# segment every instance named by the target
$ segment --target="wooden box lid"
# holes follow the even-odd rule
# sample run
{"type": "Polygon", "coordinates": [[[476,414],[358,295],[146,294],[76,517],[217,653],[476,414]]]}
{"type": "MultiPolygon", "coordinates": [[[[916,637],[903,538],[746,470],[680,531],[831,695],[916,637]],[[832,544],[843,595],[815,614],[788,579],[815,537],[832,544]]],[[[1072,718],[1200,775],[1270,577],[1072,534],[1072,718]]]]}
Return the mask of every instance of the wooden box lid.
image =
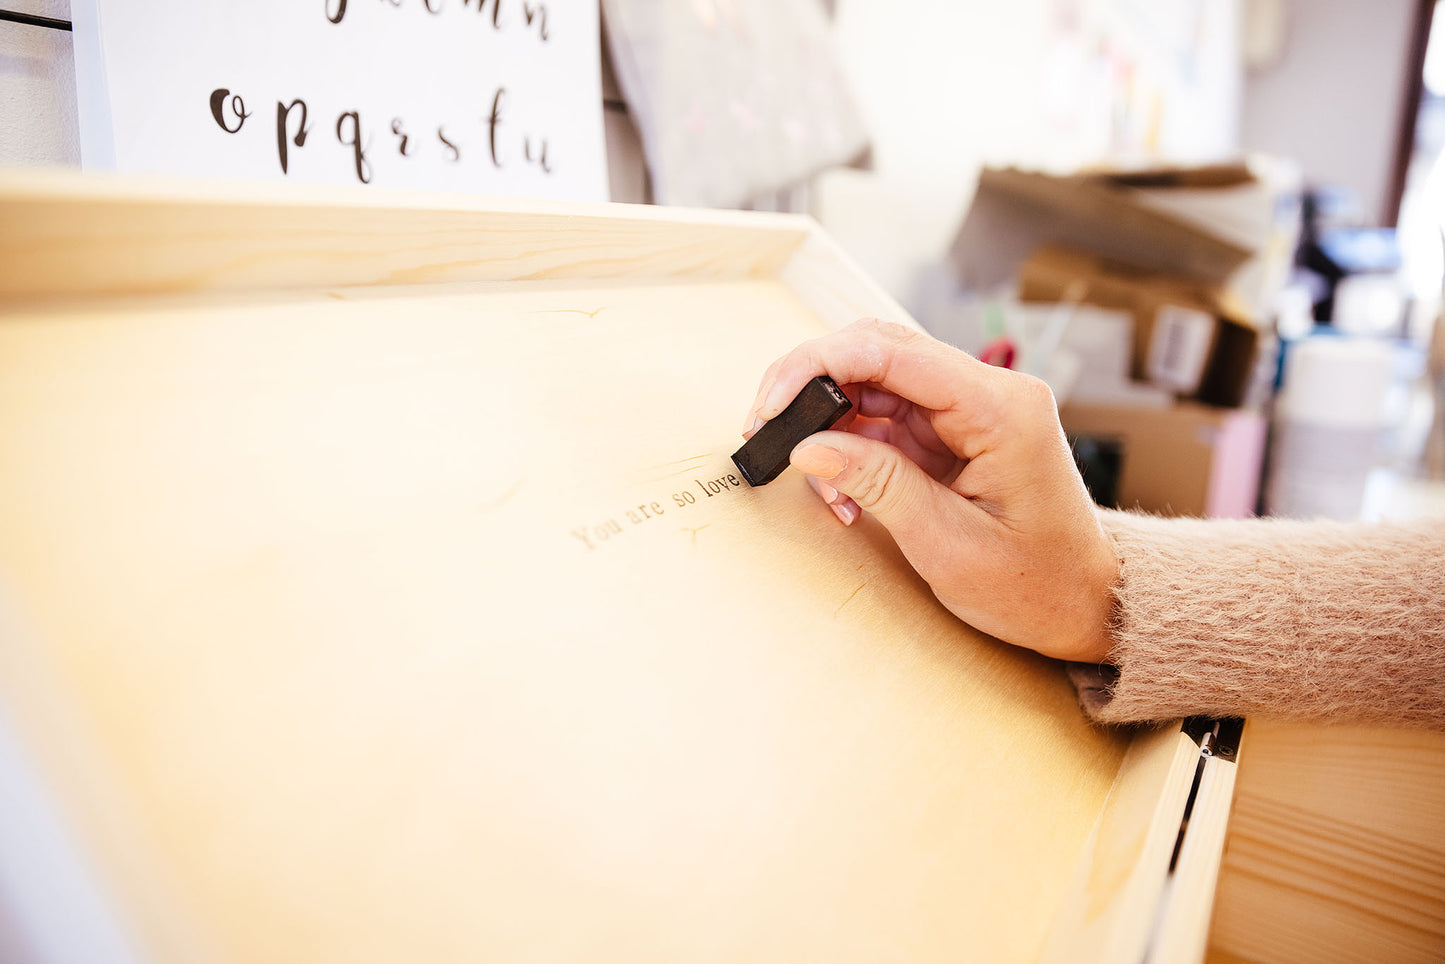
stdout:
{"type": "MultiPolygon", "coordinates": [[[[75,913],[68,933],[160,960],[1033,960],[1046,953],[1073,960],[1144,947],[1199,753],[1177,728],[1139,735],[1090,727],[1056,664],[981,636],[943,610],[872,521],[844,530],[794,473],[756,490],[730,480],[741,420],[765,364],[795,343],[865,314],[910,322],[807,218],[15,174],[0,184],[0,693],[27,762],[6,775],[54,801],[64,834],[42,863],[69,867],[97,897],[92,914],[75,913]]],[[[38,924],[29,932],[60,947],[68,937],[38,924]]],[[[1211,869],[1191,907],[1207,915],[1211,869]]]]}

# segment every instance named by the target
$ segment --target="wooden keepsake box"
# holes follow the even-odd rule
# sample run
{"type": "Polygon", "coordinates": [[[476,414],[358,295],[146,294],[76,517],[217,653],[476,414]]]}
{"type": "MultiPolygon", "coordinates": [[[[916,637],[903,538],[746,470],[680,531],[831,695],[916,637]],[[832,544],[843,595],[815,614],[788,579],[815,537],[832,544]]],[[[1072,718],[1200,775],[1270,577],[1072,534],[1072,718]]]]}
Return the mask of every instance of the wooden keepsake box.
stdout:
{"type": "Polygon", "coordinates": [[[764,366],[795,343],[865,315],[912,323],[805,217],[40,175],[8,175],[0,185],[0,776],[5,796],[1,937],[23,954],[95,961],[1142,961],[1201,957],[1234,777],[1238,728],[1206,721],[1133,731],[1090,726],[1058,664],[978,634],[945,612],[872,520],[844,529],[792,470],[764,489],[737,484],[730,457],[764,366]]]}

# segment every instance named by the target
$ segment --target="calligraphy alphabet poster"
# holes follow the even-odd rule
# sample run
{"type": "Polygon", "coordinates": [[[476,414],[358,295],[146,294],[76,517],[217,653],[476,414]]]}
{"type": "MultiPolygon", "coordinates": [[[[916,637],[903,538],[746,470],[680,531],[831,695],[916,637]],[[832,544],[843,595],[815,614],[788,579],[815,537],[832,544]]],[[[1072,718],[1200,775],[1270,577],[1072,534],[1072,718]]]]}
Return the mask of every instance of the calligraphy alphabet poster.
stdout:
{"type": "Polygon", "coordinates": [[[599,13],[595,0],[253,0],[242,3],[177,3],[166,0],[73,0],[83,161],[87,167],[158,173],[272,179],[587,200],[607,199],[600,79],[599,13]]]}

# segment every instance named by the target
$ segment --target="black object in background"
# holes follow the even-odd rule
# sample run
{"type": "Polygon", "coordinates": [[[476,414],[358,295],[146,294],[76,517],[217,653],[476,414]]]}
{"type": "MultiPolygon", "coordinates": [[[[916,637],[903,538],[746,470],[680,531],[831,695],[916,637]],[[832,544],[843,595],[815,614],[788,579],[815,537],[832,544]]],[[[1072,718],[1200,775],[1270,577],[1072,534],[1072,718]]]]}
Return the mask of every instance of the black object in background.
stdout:
{"type": "Polygon", "coordinates": [[[6,21],[26,25],[66,31],[72,31],[72,25],[69,21],[6,10],[0,10],[0,21],[6,21]]]}
{"type": "Polygon", "coordinates": [[[1108,508],[1116,508],[1118,504],[1118,492],[1123,460],[1123,443],[1116,439],[1091,436],[1071,436],[1070,441],[1075,461],[1091,496],[1098,505],[1108,508]]]}
{"type": "Polygon", "coordinates": [[[1343,192],[1322,187],[1305,191],[1301,201],[1301,235],[1295,259],[1296,266],[1317,278],[1313,315],[1317,323],[1328,324],[1333,322],[1335,295],[1338,285],[1348,276],[1366,274],[1390,274],[1400,269],[1402,260],[1396,232],[1391,228],[1368,228],[1330,225],[1331,219],[1337,216],[1339,209],[1348,209],[1349,197],[1343,192]]]}

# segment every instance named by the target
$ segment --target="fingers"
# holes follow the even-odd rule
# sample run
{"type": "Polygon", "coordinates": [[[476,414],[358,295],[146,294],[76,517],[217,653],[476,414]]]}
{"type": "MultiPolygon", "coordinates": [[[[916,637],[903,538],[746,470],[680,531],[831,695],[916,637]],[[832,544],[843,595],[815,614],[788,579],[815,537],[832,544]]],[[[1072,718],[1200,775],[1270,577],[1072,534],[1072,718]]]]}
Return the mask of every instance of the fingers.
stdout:
{"type": "Polygon", "coordinates": [[[857,520],[861,512],[855,501],[839,492],[828,483],[808,474],[805,478],[810,486],[828,506],[844,525],[850,525],[857,520]]]}
{"type": "Polygon", "coordinates": [[[894,446],[852,433],[830,431],[812,435],[792,451],[791,464],[817,480],[817,489],[845,524],[850,524],[857,515],[849,511],[848,501],[878,518],[917,566],[926,564],[931,548],[939,544],[940,531],[971,508],[968,502],[939,483],[894,446]]]}
{"type": "MultiPolygon", "coordinates": [[[[994,420],[1000,402],[996,371],[965,354],[919,332],[896,325],[870,320],[855,323],[842,331],[805,343],[775,362],[764,377],[752,407],[747,425],[777,416],[811,377],[826,373],[840,384],[875,385],[902,399],[930,410],[975,413],[982,425],[994,420]]],[[[865,394],[865,404],[882,408],[892,404],[882,392],[870,398],[865,394]]]]}
{"type": "Polygon", "coordinates": [[[864,437],[888,443],[918,465],[933,478],[941,480],[955,475],[961,461],[935,434],[929,424],[916,414],[919,410],[911,405],[906,414],[896,419],[858,417],[846,425],[834,425],[833,431],[845,430],[864,437]]]}
{"type": "MultiPolygon", "coordinates": [[[[748,440],[760,428],[764,420],[757,414],[761,398],[756,398],[745,419],[743,427],[743,437],[748,440]]],[[[787,356],[784,356],[773,361],[765,371],[762,380],[763,385],[768,385],[774,380],[781,365],[787,356]]]]}

